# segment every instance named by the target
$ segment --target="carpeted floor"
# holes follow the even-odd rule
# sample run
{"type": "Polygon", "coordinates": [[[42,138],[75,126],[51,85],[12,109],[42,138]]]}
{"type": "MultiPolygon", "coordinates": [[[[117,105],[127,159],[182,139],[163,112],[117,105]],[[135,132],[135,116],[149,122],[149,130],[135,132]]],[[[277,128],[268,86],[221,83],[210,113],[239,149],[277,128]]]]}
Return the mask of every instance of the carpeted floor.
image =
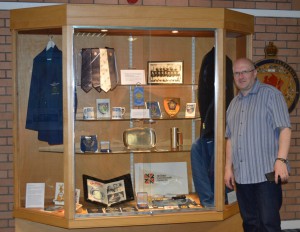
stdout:
{"type": "Polygon", "coordinates": [[[282,230],[282,232],[300,232],[300,229],[285,229],[287,230],[282,230]]]}

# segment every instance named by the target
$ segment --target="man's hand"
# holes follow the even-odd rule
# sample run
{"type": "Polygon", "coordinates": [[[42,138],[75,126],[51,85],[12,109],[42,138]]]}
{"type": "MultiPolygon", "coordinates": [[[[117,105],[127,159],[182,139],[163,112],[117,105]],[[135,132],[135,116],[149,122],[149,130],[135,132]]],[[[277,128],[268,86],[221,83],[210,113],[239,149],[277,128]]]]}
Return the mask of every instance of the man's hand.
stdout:
{"type": "Polygon", "coordinates": [[[233,168],[228,168],[226,169],[225,167],[225,174],[224,178],[225,184],[228,188],[233,190],[235,185],[235,180],[234,175],[232,169],[233,168]]]}
{"type": "Polygon", "coordinates": [[[288,182],[289,174],[287,169],[287,165],[283,162],[279,160],[276,160],[275,163],[274,167],[275,175],[275,183],[278,184],[278,176],[280,176],[281,182],[282,183],[286,183],[288,182]]]}

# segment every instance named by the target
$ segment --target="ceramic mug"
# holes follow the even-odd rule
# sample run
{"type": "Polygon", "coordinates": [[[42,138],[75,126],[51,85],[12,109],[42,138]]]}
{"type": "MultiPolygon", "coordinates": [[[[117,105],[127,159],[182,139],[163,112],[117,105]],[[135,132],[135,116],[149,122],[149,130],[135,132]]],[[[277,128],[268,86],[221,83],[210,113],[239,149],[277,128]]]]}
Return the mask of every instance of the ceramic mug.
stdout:
{"type": "Polygon", "coordinates": [[[112,119],[122,119],[125,113],[125,107],[112,107],[112,119]]]}
{"type": "Polygon", "coordinates": [[[83,107],[83,119],[87,120],[90,119],[94,119],[95,115],[94,114],[94,107],[83,107]]]}

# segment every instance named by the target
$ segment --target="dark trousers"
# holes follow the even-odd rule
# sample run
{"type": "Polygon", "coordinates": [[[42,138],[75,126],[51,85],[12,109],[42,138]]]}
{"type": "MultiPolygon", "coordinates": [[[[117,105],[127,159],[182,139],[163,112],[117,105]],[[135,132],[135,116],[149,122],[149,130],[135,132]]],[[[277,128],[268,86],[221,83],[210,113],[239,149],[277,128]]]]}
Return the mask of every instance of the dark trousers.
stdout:
{"type": "Polygon", "coordinates": [[[275,182],[267,182],[269,181],[255,184],[236,184],[236,191],[238,203],[239,203],[240,213],[243,220],[243,227],[245,232],[281,232],[281,221],[279,211],[281,207],[282,203],[282,189],[280,184],[275,184],[275,182]]]}

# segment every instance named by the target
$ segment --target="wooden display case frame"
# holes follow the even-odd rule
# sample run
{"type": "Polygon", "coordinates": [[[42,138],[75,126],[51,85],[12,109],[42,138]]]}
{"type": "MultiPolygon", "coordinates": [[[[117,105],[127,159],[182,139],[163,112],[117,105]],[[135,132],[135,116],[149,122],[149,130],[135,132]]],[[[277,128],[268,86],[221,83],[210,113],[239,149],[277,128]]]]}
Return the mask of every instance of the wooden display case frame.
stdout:
{"type": "MultiPolygon", "coordinates": [[[[225,51],[225,38],[229,35],[236,38],[236,43],[247,47],[245,52],[236,51],[236,57],[245,56],[252,58],[252,35],[254,31],[254,17],[249,15],[226,9],[216,8],[174,7],[140,6],[80,5],[61,5],[12,10],[10,23],[13,37],[13,80],[17,79],[17,33],[23,33],[62,34],[63,68],[63,83],[64,89],[63,94],[64,114],[64,140],[63,165],[64,169],[63,173],[65,186],[65,211],[64,218],[23,208],[20,204],[20,189],[19,180],[20,176],[18,158],[21,154],[18,145],[21,138],[18,132],[18,100],[15,96],[14,103],[14,178],[15,194],[14,217],[40,223],[66,228],[81,228],[131,226],[202,222],[222,221],[238,213],[238,204],[233,204],[228,206],[224,206],[224,182],[223,178],[225,154],[225,102],[223,98],[225,89],[224,77],[225,51]],[[111,33],[126,35],[130,34],[130,28],[142,28],[134,31],[136,35],[147,35],[149,28],[158,28],[151,31],[152,35],[162,36],[166,34],[168,28],[173,28],[185,29],[180,36],[215,37],[216,45],[216,54],[215,83],[217,87],[215,93],[215,129],[216,133],[215,152],[216,161],[215,176],[215,199],[216,203],[214,210],[185,213],[166,214],[151,216],[147,215],[92,218],[75,218],[74,193],[75,188],[73,179],[75,174],[74,165],[74,120],[73,107],[74,103],[73,92],[74,85],[73,80],[73,35],[75,29],[82,32],[89,31],[98,31],[98,26],[104,26],[119,28],[111,33]],[[247,39],[240,39],[241,36],[247,39]],[[122,32],[121,28],[125,28],[122,32]]],[[[17,96],[16,80],[13,94],[17,96]]]]}

